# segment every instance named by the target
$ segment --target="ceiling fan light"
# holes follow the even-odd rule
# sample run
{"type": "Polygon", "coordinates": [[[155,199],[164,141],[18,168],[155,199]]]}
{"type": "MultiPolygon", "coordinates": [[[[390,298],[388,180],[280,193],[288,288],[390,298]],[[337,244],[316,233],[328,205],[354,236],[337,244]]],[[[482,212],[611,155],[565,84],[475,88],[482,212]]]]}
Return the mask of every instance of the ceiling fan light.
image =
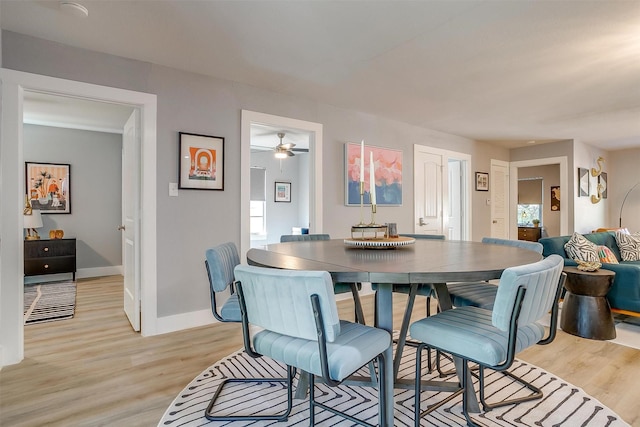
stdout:
{"type": "Polygon", "coordinates": [[[275,154],[275,158],[282,159],[287,158],[287,156],[288,156],[286,151],[276,151],[275,154]]]}

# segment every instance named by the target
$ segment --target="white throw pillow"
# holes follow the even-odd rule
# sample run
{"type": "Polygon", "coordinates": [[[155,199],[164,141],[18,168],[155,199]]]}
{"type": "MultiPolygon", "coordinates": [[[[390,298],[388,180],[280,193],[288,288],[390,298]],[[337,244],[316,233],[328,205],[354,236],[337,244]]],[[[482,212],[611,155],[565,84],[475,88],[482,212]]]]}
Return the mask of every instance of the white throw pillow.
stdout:
{"type": "Polygon", "coordinates": [[[616,241],[620,250],[622,261],[640,261],[640,233],[630,234],[626,234],[623,232],[618,231],[615,235],[616,241]]]}
{"type": "Polygon", "coordinates": [[[576,232],[574,232],[571,238],[564,246],[566,252],[568,257],[574,260],[577,260],[591,262],[599,262],[598,248],[596,244],[590,241],[580,234],[576,232]]]}

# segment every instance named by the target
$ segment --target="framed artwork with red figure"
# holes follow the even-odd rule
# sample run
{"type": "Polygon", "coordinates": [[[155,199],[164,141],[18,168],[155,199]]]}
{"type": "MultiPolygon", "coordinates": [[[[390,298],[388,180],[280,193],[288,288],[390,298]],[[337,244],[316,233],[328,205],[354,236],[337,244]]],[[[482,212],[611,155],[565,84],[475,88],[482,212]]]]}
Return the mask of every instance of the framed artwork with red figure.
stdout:
{"type": "Polygon", "coordinates": [[[70,164],[62,164],[26,162],[25,167],[26,178],[25,187],[27,193],[26,197],[30,204],[32,209],[37,209],[43,214],[71,214],[70,183],[70,164]]]}
{"type": "Polygon", "coordinates": [[[219,137],[179,132],[179,189],[224,190],[224,138],[219,137]]]}

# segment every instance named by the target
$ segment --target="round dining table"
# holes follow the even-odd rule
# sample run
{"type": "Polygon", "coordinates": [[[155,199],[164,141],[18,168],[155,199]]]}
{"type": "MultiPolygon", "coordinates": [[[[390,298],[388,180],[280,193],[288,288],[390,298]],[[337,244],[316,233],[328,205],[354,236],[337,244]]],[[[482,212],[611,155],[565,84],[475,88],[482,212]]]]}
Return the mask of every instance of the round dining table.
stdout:
{"type": "MultiPolygon", "coordinates": [[[[433,284],[441,310],[451,309],[451,301],[446,286],[446,282],[465,282],[498,279],[506,268],[537,262],[542,259],[541,255],[533,251],[516,247],[468,241],[417,239],[413,244],[389,248],[354,247],[345,243],[344,238],[331,240],[305,241],[273,244],[251,249],[247,252],[247,260],[250,265],[283,269],[328,271],[335,282],[369,282],[377,286],[376,306],[378,327],[393,333],[393,315],[392,294],[393,284],[433,284]]],[[[386,397],[387,426],[393,426],[393,398],[394,393],[393,350],[391,345],[385,352],[387,383],[386,397]]],[[[475,412],[480,410],[474,394],[470,394],[469,409],[475,412]]]]}

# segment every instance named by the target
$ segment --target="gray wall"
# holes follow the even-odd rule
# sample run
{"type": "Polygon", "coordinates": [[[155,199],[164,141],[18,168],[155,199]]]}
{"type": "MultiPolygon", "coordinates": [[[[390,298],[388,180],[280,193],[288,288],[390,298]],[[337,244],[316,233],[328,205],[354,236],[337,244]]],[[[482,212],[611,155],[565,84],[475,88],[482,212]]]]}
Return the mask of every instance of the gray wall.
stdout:
{"type": "Polygon", "coordinates": [[[42,238],[48,238],[49,229],[63,229],[65,237],[75,237],[77,241],[77,269],[101,267],[120,266],[122,262],[121,232],[116,229],[121,221],[121,164],[122,136],[117,134],[32,125],[25,124],[24,129],[24,162],[45,162],[70,164],[70,184],[71,214],[43,214],[43,228],[37,230],[42,238]]]}
{"type": "MultiPolygon", "coordinates": [[[[618,227],[619,223],[620,211],[624,198],[627,193],[635,184],[640,182],[640,148],[636,148],[617,151],[609,153],[605,158],[605,170],[608,174],[608,196],[609,218],[608,227],[618,227]]],[[[627,228],[633,232],[640,232],[640,184],[628,195],[622,214],[622,226],[627,228]]]]}
{"type": "MultiPolygon", "coordinates": [[[[354,111],[345,110],[306,99],[281,94],[253,87],[169,68],[85,50],[5,31],[2,38],[4,67],[27,72],[156,94],[158,99],[157,124],[157,275],[158,317],[209,309],[209,292],[203,261],[205,248],[230,240],[240,246],[240,116],[243,109],[315,122],[323,124],[323,231],[337,238],[348,235],[350,226],[359,220],[358,208],[344,206],[344,143],[364,140],[367,144],[404,150],[403,190],[404,205],[400,207],[379,207],[377,222],[396,222],[400,230],[413,230],[413,145],[420,144],[470,154],[473,158],[472,170],[488,171],[491,158],[508,161],[510,153],[506,149],[354,111]],[[177,182],[177,144],[179,131],[225,137],[225,191],[200,191],[180,190],[179,197],[168,197],[168,182],[177,182]]],[[[473,192],[473,241],[490,234],[490,207],[484,203],[487,193],[473,192]]]]}

